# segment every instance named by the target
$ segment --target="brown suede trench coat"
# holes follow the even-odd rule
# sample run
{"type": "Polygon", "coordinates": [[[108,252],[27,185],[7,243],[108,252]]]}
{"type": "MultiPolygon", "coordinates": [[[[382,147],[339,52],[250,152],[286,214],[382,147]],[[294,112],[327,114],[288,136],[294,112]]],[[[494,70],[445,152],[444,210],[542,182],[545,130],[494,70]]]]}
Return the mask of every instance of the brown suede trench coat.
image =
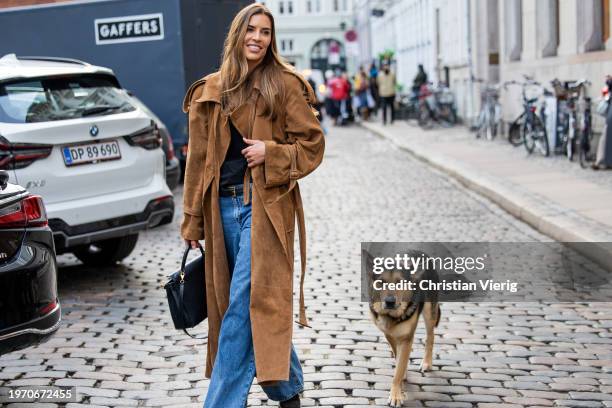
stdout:
{"type": "MultiPolygon", "coordinates": [[[[286,72],[283,76],[285,87],[284,113],[272,121],[260,114],[263,110],[258,81],[255,79],[250,101],[231,114],[231,120],[244,137],[261,140],[265,143],[265,163],[248,170],[245,176],[245,187],[249,186],[247,180],[252,177],[251,272],[250,315],[253,339],[257,380],[259,384],[283,380],[288,380],[293,322],[293,297],[294,231],[297,216],[300,240],[301,265],[299,325],[307,326],[303,293],[303,284],[305,269],[305,236],[302,203],[297,180],[312,172],[321,163],[324,152],[324,137],[321,127],[309,102],[314,100],[312,88],[297,74],[286,72]]],[[[220,77],[218,71],[197,81],[188,90],[183,103],[183,111],[189,113],[189,141],[184,184],[184,217],[181,227],[181,237],[188,240],[205,240],[205,266],[209,332],[205,377],[210,378],[217,351],[220,326],[229,301],[230,280],[218,199],[220,168],[230,143],[228,116],[221,111],[220,77]]],[[[245,193],[245,204],[250,197],[245,193]]]]}

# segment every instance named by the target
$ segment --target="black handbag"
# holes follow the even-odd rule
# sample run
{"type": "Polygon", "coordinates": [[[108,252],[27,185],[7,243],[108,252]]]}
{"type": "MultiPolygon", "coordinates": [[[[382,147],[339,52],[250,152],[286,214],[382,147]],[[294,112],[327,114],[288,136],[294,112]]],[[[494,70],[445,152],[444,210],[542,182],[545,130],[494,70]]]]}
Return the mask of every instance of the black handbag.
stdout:
{"type": "Polygon", "coordinates": [[[182,329],[189,337],[196,338],[187,332],[186,328],[193,328],[207,318],[206,293],[205,275],[204,266],[205,254],[202,246],[198,244],[201,255],[186,264],[187,256],[191,248],[188,244],[183,255],[180,270],[168,276],[169,280],[164,286],[167,296],[170,311],[173,322],[176,329],[182,329]]]}

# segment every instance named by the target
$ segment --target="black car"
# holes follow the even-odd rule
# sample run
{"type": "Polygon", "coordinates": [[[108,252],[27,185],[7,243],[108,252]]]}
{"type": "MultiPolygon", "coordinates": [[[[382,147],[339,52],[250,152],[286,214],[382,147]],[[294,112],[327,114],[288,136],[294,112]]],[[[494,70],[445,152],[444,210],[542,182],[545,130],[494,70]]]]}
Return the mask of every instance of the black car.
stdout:
{"type": "Polygon", "coordinates": [[[41,197],[30,193],[20,186],[8,183],[8,173],[0,169],[0,355],[47,340],[59,327],[61,318],[61,310],[58,298],[57,281],[57,266],[52,232],[49,227],[44,205],[41,197]]]}

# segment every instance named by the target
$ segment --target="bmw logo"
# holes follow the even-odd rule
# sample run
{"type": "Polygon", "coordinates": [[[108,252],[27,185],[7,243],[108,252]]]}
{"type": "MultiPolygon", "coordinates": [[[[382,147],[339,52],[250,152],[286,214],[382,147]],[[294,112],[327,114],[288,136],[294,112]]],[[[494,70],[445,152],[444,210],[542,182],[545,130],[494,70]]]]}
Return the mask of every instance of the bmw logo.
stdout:
{"type": "Polygon", "coordinates": [[[99,132],[99,127],[98,129],[97,125],[92,125],[89,130],[90,135],[93,137],[97,136],[99,132]]]}

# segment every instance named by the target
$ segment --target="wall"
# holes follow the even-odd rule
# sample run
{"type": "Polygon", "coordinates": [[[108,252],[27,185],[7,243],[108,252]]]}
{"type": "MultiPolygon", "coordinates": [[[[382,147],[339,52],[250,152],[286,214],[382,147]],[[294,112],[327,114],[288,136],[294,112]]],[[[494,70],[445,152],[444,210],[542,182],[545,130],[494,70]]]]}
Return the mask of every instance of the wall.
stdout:
{"type": "MultiPolygon", "coordinates": [[[[540,48],[543,44],[528,39],[535,38],[537,28],[541,30],[541,18],[538,25],[537,12],[547,12],[547,9],[537,11],[535,2],[527,1],[522,1],[522,33],[525,40],[522,45],[523,49],[520,60],[514,61],[509,60],[507,47],[503,47],[500,74],[501,80],[523,80],[523,74],[530,75],[550,88],[550,81],[555,78],[563,80],[577,80],[585,78],[593,82],[588,92],[596,104],[600,96],[600,90],[604,85],[605,75],[612,73],[612,49],[610,40],[602,46],[606,49],[596,51],[586,52],[582,50],[585,38],[590,37],[582,31],[593,27],[583,25],[586,17],[582,13],[589,10],[586,3],[591,0],[559,0],[559,41],[557,55],[542,57],[540,48]]],[[[504,120],[511,121],[522,111],[520,88],[514,87],[503,94],[502,102],[504,107],[504,120]]],[[[600,130],[604,120],[595,114],[594,123],[596,130],[600,130]]],[[[501,9],[500,22],[504,25],[507,9],[501,9]]],[[[511,28],[503,25],[502,30],[505,36],[511,28]]],[[[539,6],[547,6],[544,2],[539,6]]]]}
{"type": "MultiPolygon", "coordinates": [[[[307,13],[307,0],[292,0],[293,6],[293,14],[281,14],[279,8],[279,0],[269,0],[264,3],[271,9],[275,17],[277,33],[277,45],[280,51],[281,40],[293,40],[293,50],[281,51],[281,55],[294,63],[298,70],[310,68],[311,50],[318,41],[324,39],[333,39],[341,43],[347,52],[344,36],[345,32],[352,27],[352,18],[353,0],[339,0],[339,11],[333,11],[333,0],[320,0],[320,12],[313,7],[312,12],[307,13]],[[341,30],[341,23],[345,23],[345,29],[341,30]],[[342,10],[342,5],[346,5],[346,9],[342,10]]],[[[285,0],[285,9],[288,1],[285,0]]],[[[313,6],[316,0],[312,0],[313,6]]],[[[350,65],[349,70],[354,69],[350,65]]]]}

